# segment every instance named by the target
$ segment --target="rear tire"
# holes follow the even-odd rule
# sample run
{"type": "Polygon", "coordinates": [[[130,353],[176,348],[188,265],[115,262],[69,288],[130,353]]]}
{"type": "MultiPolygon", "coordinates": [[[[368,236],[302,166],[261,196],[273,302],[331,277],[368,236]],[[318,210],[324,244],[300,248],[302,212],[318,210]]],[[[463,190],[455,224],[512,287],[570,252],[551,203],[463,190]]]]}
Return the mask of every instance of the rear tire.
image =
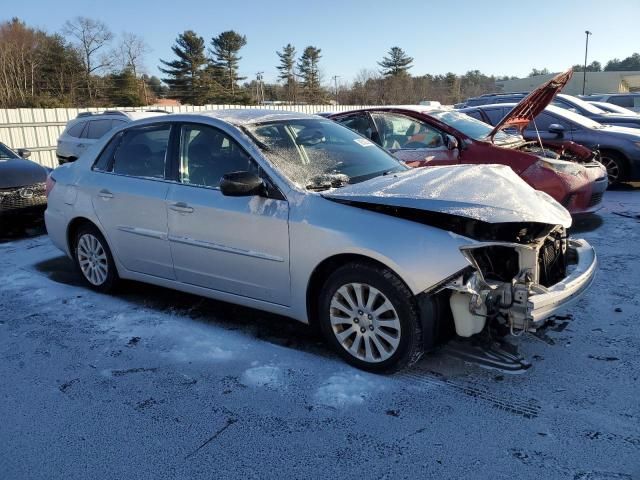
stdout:
{"type": "Polygon", "coordinates": [[[119,279],[113,258],[105,238],[95,226],[89,224],[85,224],[80,227],[76,233],[74,243],[73,253],[76,266],[87,285],[94,290],[104,293],[112,291],[119,279]]]}
{"type": "Polygon", "coordinates": [[[319,323],[326,340],[346,362],[360,369],[378,373],[399,370],[418,361],[424,352],[423,334],[415,298],[405,284],[390,269],[363,262],[355,262],[344,265],[333,272],[326,280],[320,294],[319,309],[319,323]]]}

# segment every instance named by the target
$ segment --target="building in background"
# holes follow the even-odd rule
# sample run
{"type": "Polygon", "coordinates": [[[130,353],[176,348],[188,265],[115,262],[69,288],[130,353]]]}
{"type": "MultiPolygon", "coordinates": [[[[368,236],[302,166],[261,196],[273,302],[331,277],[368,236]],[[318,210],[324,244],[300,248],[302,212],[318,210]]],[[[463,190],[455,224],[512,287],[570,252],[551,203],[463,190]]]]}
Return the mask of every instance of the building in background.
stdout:
{"type": "MultiPolygon", "coordinates": [[[[605,72],[587,72],[586,77],[585,94],[598,93],[625,93],[629,92],[640,91],[640,71],[607,71],[605,72]]],[[[496,81],[497,92],[529,92],[550,79],[554,77],[558,73],[551,73],[546,75],[541,75],[525,78],[512,80],[496,81]]],[[[574,72],[573,77],[561,93],[573,95],[578,95],[582,94],[583,77],[583,72],[574,72]]]]}

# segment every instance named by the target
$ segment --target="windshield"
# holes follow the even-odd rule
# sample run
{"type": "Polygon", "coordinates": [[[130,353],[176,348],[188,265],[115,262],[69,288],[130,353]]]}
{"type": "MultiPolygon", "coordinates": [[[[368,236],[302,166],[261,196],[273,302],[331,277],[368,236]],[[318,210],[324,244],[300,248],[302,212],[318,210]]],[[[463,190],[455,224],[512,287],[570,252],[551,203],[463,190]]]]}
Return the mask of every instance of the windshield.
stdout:
{"type": "MultiPolygon", "coordinates": [[[[486,140],[489,135],[493,130],[492,126],[460,112],[445,110],[440,111],[430,111],[428,114],[455,129],[463,133],[469,137],[476,140],[486,140]]],[[[498,132],[494,137],[496,141],[510,142],[511,141],[519,141],[521,138],[501,132],[498,132]]]]}
{"type": "Polygon", "coordinates": [[[552,105],[548,105],[545,110],[546,110],[574,123],[587,128],[595,128],[593,129],[603,128],[603,125],[592,120],[584,116],[566,109],[560,108],[552,105]]]}
{"type": "Polygon", "coordinates": [[[330,120],[309,118],[266,122],[250,126],[246,130],[257,142],[271,162],[279,168],[285,176],[298,185],[311,189],[322,189],[341,186],[347,183],[357,183],[384,174],[406,170],[405,166],[384,150],[369,140],[346,128],[330,120]]]}
{"type": "MultiPolygon", "coordinates": [[[[605,113],[603,110],[577,97],[572,96],[568,95],[559,95],[559,98],[563,98],[575,105],[575,106],[593,114],[601,114],[605,113]]],[[[554,106],[556,103],[554,101],[554,106]]]]}

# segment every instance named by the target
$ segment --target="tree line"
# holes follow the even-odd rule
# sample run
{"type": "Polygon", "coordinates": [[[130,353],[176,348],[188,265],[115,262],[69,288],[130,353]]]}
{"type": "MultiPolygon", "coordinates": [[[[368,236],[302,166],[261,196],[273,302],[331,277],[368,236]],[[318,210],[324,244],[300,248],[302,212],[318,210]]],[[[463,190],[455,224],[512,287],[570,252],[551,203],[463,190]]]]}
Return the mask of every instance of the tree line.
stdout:
{"type": "MultiPolygon", "coordinates": [[[[17,18],[0,23],[0,108],[33,107],[139,106],[153,104],[160,98],[173,98],[184,104],[257,104],[265,102],[302,103],[320,104],[334,101],[343,104],[391,104],[414,103],[427,99],[449,104],[474,96],[495,91],[495,82],[516,77],[498,77],[473,70],[461,75],[450,73],[442,75],[415,75],[411,73],[414,59],[398,46],[391,47],[378,63],[376,69],[362,69],[351,82],[339,81],[339,75],[324,79],[321,66],[322,49],[309,44],[300,51],[289,42],[273,54],[278,74],[276,82],[265,83],[262,72],[257,72],[254,80],[240,74],[241,51],[247,44],[247,36],[233,30],[225,31],[207,39],[190,29],[179,34],[172,46],[172,57],[159,60],[163,79],[148,75],[145,63],[150,49],[142,38],[132,33],[113,34],[106,24],[98,20],[78,16],[66,22],[59,33],[51,33],[28,26],[17,18]]],[[[597,60],[586,66],[589,71],[640,70],[640,54],[636,53],[624,59],[612,59],[603,66],[597,60]]],[[[547,69],[533,68],[529,76],[550,73],[547,69]]],[[[576,71],[584,71],[584,65],[573,65],[576,71]]]]}

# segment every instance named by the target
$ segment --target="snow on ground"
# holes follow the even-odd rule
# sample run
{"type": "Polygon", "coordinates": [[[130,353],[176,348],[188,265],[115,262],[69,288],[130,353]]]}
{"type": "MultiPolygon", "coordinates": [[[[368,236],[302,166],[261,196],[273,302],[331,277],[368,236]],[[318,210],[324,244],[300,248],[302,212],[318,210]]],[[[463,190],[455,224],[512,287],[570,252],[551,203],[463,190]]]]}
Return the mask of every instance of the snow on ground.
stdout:
{"type": "Polygon", "coordinates": [[[596,246],[600,262],[599,277],[587,296],[539,338],[529,335],[518,340],[521,351],[534,365],[522,375],[508,375],[466,364],[447,355],[446,349],[425,357],[416,367],[392,376],[376,376],[352,369],[339,360],[305,326],[277,316],[146,285],[127,282],[116,296],[99,295],[83,287],[69,260],[58,252],[44,235],[0,242],[0,477],[8,479],[193,478],[409,478],[640,479],[640,273],[640,221],[640,188],[608,192],[601,215],[578,224],[579,233],[596,246]]]}

